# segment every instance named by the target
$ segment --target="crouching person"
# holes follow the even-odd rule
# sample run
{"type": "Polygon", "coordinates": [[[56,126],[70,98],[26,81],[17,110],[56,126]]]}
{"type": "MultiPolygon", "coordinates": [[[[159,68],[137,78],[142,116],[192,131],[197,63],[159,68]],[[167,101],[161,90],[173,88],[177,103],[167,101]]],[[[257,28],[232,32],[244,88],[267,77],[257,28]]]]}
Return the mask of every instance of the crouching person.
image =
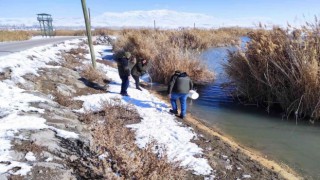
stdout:
{"type": "Polygon", "coordinates": [[[139,80],[141,75],[142,76],[147,72],[148,64],[148,60],[147,60],[144,58],[140,59],[139,59],[135,65],[133,67],[131,71],[131,74],[133,78],[135,81],[136,89],[140,90],[141,92],[142,90],[139,85],[139,80]]]}
{"type": "Polygon", "coordinates": [[[170,109],[170,112],[177,115],[178,117],[182,119],[186,117],[187,107],[187,100],[188,94],[191,89],[193,89],[193,83],[189,76],[188,76],[186,72],[176,71],[175,71],[170,80],[168,87],[168,93],[172,107],[172,109],[170,109]],[[177,99],[179,99],[181,107],[181,111],[179,116],[178,114],[177,99]]]}

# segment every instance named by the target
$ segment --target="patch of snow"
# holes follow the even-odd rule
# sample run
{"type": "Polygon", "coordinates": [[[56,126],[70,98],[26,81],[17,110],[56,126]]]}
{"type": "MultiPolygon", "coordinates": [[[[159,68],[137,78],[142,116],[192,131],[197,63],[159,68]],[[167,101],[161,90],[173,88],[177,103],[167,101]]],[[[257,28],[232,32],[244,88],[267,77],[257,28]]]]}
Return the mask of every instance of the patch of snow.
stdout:
{"type": "Polygon", "coordinates": [[[222,155],[222,158],[226,160],[227,158],[228,160],[228,156],[224,155],[222,155]]]}
{"type": "MultiPolygon", "coordinates": [[[[203,154],[203,150],[196,144],[191,142],[192,139],[197,136],[192,128],[182,127],[180,122],[176,121],[175,116],[169,113],[169,108],[167,104],[156,97],[146,90],[140,91],[135,89],[134,81],[130,79],[130,86],[128,90],[130,97],[123,97],[119,94],[120,90],[121,81],[119,77],[117,69],[103,66],[99,67],[99,62],[97,67],[100,68],[114,81],[110,83],[108,89],[111,93],[95,94],[77,97],[74,99],[84,101],[83,106],[78,112],[84,112],[88,110],[93,111],[97,111],[101,110],[102,101],[111,101],[112,98],[119,98],[125,104],[133,104],[142,118],[141,123],[129,125],[127,127],[135,131],[136,135],[136,143],[140,148],[144,148],[149,143],[153,140],[166,147],[166,152],[170,161],[180,161],[182,166],[194,171],[194,174],[201,175],[209,175],[212,173],[212,169],[205,158],[199,158],[195,157],[203,154]]],[[[103,49],[96,48],[98,49],[98,51],[103,49]]]]}
{"type": "Polygon", "coordinates": [[[232,170],[233,168],[233,166],[232,165],[228,165],[224,167],[228,170],[232,170]]]}
{"type": "Polygon", "coordinates": [[[25,156],[25,159],[28,161],[36,161],[36,158],[32,152],[28,152],[25,156]]]}
{"type": "Polygon", "coordinates": [[[37,72],[39,68],[45,68],[50,66],[45,64],[51,61],[58,62],[61,60],[57,54],[61,50],[65,50],[78,47],[75,45],[81,40],[77,39],[75,40],[66,41],[66,43],[60,43],[55,46],[49,45],[38,47],[33,48],[17,53],[10,54],[5,56],[1,56],[0,59],[1,62],[6,62],[0,64],[0,71],[1,73],[6,67],[12,70],[11,76],[11,80],[15,83],[23,83],[25,82],[22,76],[30,73],[38,76],[37,72]],[[33,54],[33,60],[28,59],[33,54]]]}
{"type": "Polygon", "coordinates": [[[109,158],[109,154],[110,153],[106,152],[104,153],[100,155],[99,154],[99,158],[98,156],[99,160],[103,160],[107,158],[108,156],[109,158]]]}
{"type": "Polygon", "coordinates": [[[251,178],[251,175],[250,175],[245,174],[241,177],[247,179],[251,178]]]}
{"type": "Polygon", "coordinates": [[[53,161],[53,158],[52,157],[48,157],[45,161],[45,162],[49,162],[53,161]]]}
{"type": "Polygon", "coordinates": [[[204,180],[214,180],[215,178],[215,176],[213,175],[208,176],[210,177],[204,177],[204,180]]]}
{"type": "Polygon", "coordinates": [[[49,126],[49,130],[50,129],[56,132],[56,135],[63,138],[68,139],[70,138],[77,139],[79,138],[79,135],[73,132],[66,131],[64,130],[58,129],[54,127],[49,126]]]}
{"type": "MultiPolygon", "coordinates": [[[[19,133],[19,130],[34,130],[47,129],[49,128],[55,131],[57,135],[66,138],[76,138],[79,136],[74,133],[61,130],[49,126],[44,123],[47,121],[38,114],[44,113],[44,109],[37,108],[30,106],[30,103],[35,102],[43,102],[50,101],[50,99],[42,98],[27,92],[17,86],[17,83],[24,83],[23,75],[30,73],[36,75],[38,75],[37,71],[41,68],[51,67],[45,64],[51,61],[59,62],[60,60],[56,54],[60,52],[60,50],[67,50],[78,46],[75,45],[81,41],[79,40],[72,40],[61,43],[56,46],[49,45],[40,47],[33,48],[28,50],[0,57],[1,64],[0,65],[0,72],[3,72],[8,67],[11,71],[11,78],[6,80],[0,81],[0,154],[0,162],[9,162],[7,163],[0,163],[0,174],[7,172],[18,175],[26,175],[31,169],[33,167],[25,163],[14,161],[10,155],[11,144],[11,140],[15,138],[23,139],[25,138],[21,135],[14,136],[19,133]],[[17,172],[12,172],[9,170],[15,167],[21,167],[17,172]],[[30,112],[36,113],[34,115],[24,114],[30,112]],[[29,58],[27,57],[33,57],[33,61],[29,58]]],[[[30,153],[29,152],[25,158],[31,160],[33,159],[30,153]]]]}

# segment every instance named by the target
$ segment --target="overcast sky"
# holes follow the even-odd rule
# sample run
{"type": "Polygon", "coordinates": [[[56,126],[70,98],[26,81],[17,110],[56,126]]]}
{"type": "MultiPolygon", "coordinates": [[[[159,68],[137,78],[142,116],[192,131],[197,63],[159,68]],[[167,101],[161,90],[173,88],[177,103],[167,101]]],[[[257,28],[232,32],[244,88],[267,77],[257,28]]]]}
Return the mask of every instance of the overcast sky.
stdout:
{"type": "MultiPolygon", "coordinates": [[[[199,17],[199,22],[191,22],[189,23],[204,24],[206,20],[208,24],[221,26],[226,25],[233,25],[246,26],[259,22],[281,25],[285,25],[288,21],[292,24],[296,23],[300,23],[306,20],[311,21],[315,15],[320,16],[320,0],[231,0],[142,0],[87,0],[87,6],[90,8],[92,17],[100,17],[99,24],[103,20],[108,21],[112,16],[112,20],[119,20],[130,17],[133,11],[135,16],[142,16],[151,12],[157,12],[162,9],[161,16],[164,10],[171,13],[165,17],[167,21],[176,22],[178,17],[180,18],[186,15],[193,21],[196,21],[199,17]],[[122,17],[119,19],[113,19],[116,17],[122,17]],[[101,19],[102,15],[105,17],[101,19]]],[[[81,4],[81,0],[0,0],[0,24],[9,22],[11,18],[23,18],[36,19],[36,13],[47,13],[52,14],[53,18],[59,23],[59,19],[67,18],[68,19],[83,19],[81,4]]],[[[144,17],[144,20],[149,21],[156,16],[160,15],[157,13],[152,13],[153,17],[148,18],[144,17]]],[[[105,25],[114,25],[110,22],[105,25]]]]}

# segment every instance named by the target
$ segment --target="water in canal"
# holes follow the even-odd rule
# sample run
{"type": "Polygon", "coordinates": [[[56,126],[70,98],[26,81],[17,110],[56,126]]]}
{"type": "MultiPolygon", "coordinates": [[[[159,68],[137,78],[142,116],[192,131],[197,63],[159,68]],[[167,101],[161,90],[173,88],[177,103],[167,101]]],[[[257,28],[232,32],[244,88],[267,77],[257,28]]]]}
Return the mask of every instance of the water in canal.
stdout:
{"type": "Polygon", "coordinates": [[[202,57],[209,67],[217,73],[217,80],[212,84],[201,87],[197,87],[200,97],[189,106],[190,112],[195,116],[206,122],[208,124],[215,127],[225,134],[226,134],[237,142],[241,144],[259,151],[270,158],[278,162],[286,164],[308,179],[320,179],[320,127],[299,121],[297,126],[295,121],[284,118],[279,114],[270,115],[266,111],[255,106],[246,106],[236,103],[232,99],[221,86],[222,83],[228,81],[224,74],[223,69],[221,64],[227,60],[227,49],[235,49],[223,47],[211,49],[203,53],[202,57]]]}

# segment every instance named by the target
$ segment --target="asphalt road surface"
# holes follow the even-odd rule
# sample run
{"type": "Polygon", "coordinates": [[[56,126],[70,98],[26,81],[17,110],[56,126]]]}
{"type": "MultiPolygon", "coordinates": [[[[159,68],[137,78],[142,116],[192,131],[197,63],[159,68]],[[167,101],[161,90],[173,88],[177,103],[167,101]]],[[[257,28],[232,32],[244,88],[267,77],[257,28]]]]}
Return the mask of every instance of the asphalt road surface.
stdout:
{"type": "Polygon", "coordinates": [[[80,37],[71,36],[67,36],[65,37],[55,37],[51,38],[35,39],[23,41],[5,42],[1,42],[0,45],[0,56],[4,56],[9,54],[18,52],[35,47],[40,46],[62,42],[66,40],[74,39],[80,37]]]}

